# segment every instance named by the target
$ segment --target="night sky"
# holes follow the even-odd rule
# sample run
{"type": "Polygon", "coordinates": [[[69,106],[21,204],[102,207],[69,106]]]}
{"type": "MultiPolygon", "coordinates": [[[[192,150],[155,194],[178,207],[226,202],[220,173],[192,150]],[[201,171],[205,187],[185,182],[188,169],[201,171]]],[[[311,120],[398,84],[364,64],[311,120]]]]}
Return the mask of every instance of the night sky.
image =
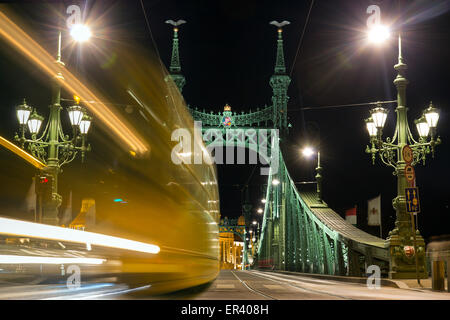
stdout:
{"type": "MultiPolygon", "coordinates": [[[[378,236],[378,228],[366,226],[367,200],[381,193],[384,238],[393,227],[395,213],[390,202],[396,194],[396,181],[392,168],[382,165],[379,159],[373,167],[370,158],[364,151],[369,140],[364,121],[369,115],[369,106],[301,110],[301,108],[353,104],[396,99],[396,90],[392,82],[396,74],[393,66],[397,61],[397,44],[394,36],[384,47],[369,46],[366,41],[366,9],[371,3],[381,6],[382,22],[394,22],[394,29],[403,23],[403,55],[409,68],[406,76],[410,83],[407,89],[407,102],[411,131],[418,136],[413,122],[431,100],[441,112],[437,131],[443,142],[437,149],[435,158],[428,157],[426,166],[416,165],[417,184],[420,190],[422,211],[419,215],[419,227],[424,237],[450,233],[450,144],[449,101],[449,40],[450,1],[401,1],[321,0],[315,1],[301,46],[296,54],[311,1],[218,0],[214,1],[143,1],[154,42],[147,27],[140,1],[29,1],[12,3],[15,12],[24,18],[43,46],[53,53],[56,47],[58,12],[63,16],[64,8],[71,4],[86,4],[87,20],[95,21],[97,29],[92,32],[104,43],[137,41],[144,47],[157,52],[166,66],[170,63],[172,27],[164,23],[167,19],[188,21],[179,30],[182,71],[187,81],[182,94],[190,106],[217,112],[227,103],[238,113],[271,104],[269,80],[274,71],[276,48],[276,28],[268,23],[273,20],[292,22],[284,28],[285,62],[292,79],[288,94],[290,98],[288,105],[289,121],[293,127],[288,138],[282,146],[289,172],[295,181],[311,181],[314,176],[315,160],[306,160],[300,154],[299,149],[308,143],[320,145],[324,179],[324,200],[342,216],[347,208],[358,205],[358,226],[378,236]]],[[[45,114],[45,106],[50,103],[50,87],[47,79],[25,62],[21,62],[2,45],[0,55],[2,116],[0,120],[0,135],[12,139],[17,128],[14,106],[25,96],[45,114]]],[[[218,169],[222,216],[235,217],[241,215],[242,189],[248,184],[255,212],[263,195],[264,177],[259,175],[259,168],[247,165],[219,165],[218,169]]],[[[25,195],[34,171],[17,162],[17,158],[1,150],[2,164],[0,174],[4,183],[2,199],[5,208],[25,195]]],[[[67,65],[74,66],[89,79],[101,82],[102,76],[90,58],[88,45],[79,55],[76,50],[62,52],[67,65]]],[[[393,136],[395,125],[395,105],[391,103],[384,136],[393,136]]]]}

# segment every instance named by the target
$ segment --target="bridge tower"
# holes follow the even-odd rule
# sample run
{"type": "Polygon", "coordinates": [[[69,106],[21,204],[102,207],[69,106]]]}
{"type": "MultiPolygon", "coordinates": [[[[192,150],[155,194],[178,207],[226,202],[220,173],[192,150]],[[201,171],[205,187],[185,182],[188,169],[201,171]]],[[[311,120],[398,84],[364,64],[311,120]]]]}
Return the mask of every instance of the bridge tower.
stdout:
{"type": "Polygon", "coordinates": [[[173,33],[172,48],[171,61],[169,69],[170,75],[180,91],[181,92],[186,82],[185,78],[181,71],[181,66],[179,52],[179,44],[178,33],[180,25],[187,22],[183,20],[179,20],[175,22],[172,20],[167,20],[166,23],[173,25],[173,33]]]}
{"type": "MultiPolygon", "coordinates": [[[[287,136],[288,132],[288,126],[287,105],[289,98],[287,93],[291,80],[286,71],[284,52],[283,36],[282,35],[284,26],[291,23],[287,21],[280,22],[272,21],[271,24],[277,27],[277,47],[274,73],[271,77],[269,82],[273,92],[272,97],[273,119],[275,128],[279,129],[280,136],[280,140],[287,136]]],[[[271,244],[268,249],[272,252],[274,260],[273,263],[279,270],[286,270],[285,258],[286,254],[286,212],[285,208],[286,182],[281,180],[281,183],[274,193],[275,201],[279,205],[273,209],[272,216],[268,221],[269,232],[271,244]]],[[[280,166],[276,175],[280,177],[284,177],[284,166],[280,166]]],[[[279,164],[282,160],[281,152],[279,152],[279,164]]]]}
{"type": "Polygon", "coordinates": [[[282,31],[283,32],[282,26],[289,24],[286,20],[281,23],[272,20],[271,24],[277,26],[278,39],[277,40],[277,49],[274,73],[270,79],[270,85],[273,91],[272,99],[273,107],[273,114],[274,126],[280,130],[280,135],[284,136],[288,133],[287,112],[287,105],[289,98],[287,94],[288,88],[291,81],[290,77],[286,73],[284,54],[282,31]]]}

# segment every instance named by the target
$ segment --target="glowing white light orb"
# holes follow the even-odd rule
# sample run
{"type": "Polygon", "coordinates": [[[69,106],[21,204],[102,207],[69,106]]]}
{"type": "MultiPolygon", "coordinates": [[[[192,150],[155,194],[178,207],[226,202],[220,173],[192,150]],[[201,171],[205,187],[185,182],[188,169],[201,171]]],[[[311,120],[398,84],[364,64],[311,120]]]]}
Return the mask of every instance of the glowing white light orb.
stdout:
{"type": "Polygon", "coordinates": [[[80,42],[84,42],[88,40],[91,36],[92,35],[90,30],[88,26],[80,24],[75,24],[71,27],[70,34],[75,41],[80,42]]]}
{"type": "Polygon", "coordinates": [[[314,150],[310,147],[306,147],[302,150],[302,154],[306,157],[310,157],[314,154],[314,150]]]}
{"type": "Polygon", "coordinates": [[[379,44],[385,41],[390,37],[390,33],[388,28],[382,25],[378,25],[373,27],[369,30],[368,37],[370,42],[374,43],[379,44]]]}

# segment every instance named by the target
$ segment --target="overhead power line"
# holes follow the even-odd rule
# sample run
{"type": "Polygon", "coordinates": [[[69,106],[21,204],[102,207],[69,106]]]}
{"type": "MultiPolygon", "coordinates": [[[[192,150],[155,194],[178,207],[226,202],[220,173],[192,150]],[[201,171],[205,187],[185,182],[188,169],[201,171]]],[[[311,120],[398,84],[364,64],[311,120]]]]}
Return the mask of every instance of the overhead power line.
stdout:
{"type": "Polygon", "coordinates": [[[140,0],[141,5],[145,19],[148,31],[150,35],[152,42],[153,45],[156,51],[158,57],[161,63],[161,59],[159,51],[156,43],[153,36],[149,22],[145,8],[142,0],[140,0]]]}
{"type": "Polygon", "coordinates": [[[314,4],[314,0],[312,0],[310,5],[308,13],[306,19],[305,23],[300,40],[297,48],[293,63],[291,67],[290,74],[291,79],[293,71],[298,55],[300,51],[301,46],[303,42],[303,40],[307,27],[312,9],[314,4]]]}
{"type": "Polygon", "coordinates": [[[390,101],[383,101],[371,102],[352,104],[333,105],[327,106],[321,106],[311,107],[313,106],[287,110],[290,111],[295,111],[314,110],[318,110],[334,108],[352,107],[357,106],[366,106],[380,104],[384,104],[395,103],[398,101],[396,100],[392,100],[390,101]]]}

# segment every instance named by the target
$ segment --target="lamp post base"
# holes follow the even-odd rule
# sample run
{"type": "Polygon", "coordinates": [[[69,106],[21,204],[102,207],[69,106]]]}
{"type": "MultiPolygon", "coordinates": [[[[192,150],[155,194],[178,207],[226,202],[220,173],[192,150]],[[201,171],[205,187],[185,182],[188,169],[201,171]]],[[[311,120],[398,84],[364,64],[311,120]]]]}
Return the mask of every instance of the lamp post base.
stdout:
{"type": "Polygon", "coordinates": [[[41,223],[50,225],[59,226],[60,224],[59,212],[59,208],[62,202],[62,197],[58,194],[53,194],[53,196],[49,203],[43,207],[43,214],[41,223]]]}
{"type": "Polygon", "coordinates": [[[428,274],[426,265],[425,250],[425,243],[423,239],[420,235],[417,235],[417,242],[416,247],[417,249],[411,252],[411,247],[414,248],[414,245],[412,239],[404,238],[395,234],[390,236],[387,240],[389,244],[390,252],[390,265],[389,278],[394,279],[428,279],[428,274]],[[418,260],[416,265],[416,253],[418,260]]]}
{"type": "Polygon", "coordinates": [[[43,217],[42,222],[44,224],[58,226],[59,224],[59,219],[56,217],[43,217]]]}

